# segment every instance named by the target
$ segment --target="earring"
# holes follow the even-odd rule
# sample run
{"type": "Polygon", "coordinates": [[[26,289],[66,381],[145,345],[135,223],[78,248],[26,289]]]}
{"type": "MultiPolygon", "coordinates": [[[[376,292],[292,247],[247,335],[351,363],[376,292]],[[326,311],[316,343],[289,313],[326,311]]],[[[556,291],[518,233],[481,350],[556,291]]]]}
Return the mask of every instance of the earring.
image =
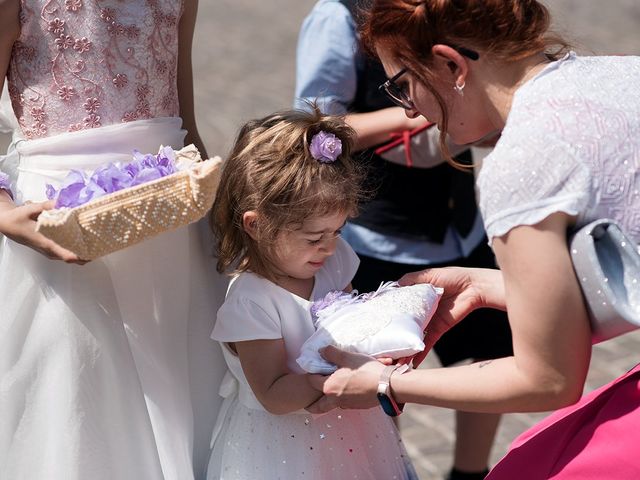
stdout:
{"type": "Polygon", "coordinates": [[[455,84],[454,89],[460,96],[464,96],[464,89],[466,85],[464,81],[462,84],[462,85],[455,84]]]}

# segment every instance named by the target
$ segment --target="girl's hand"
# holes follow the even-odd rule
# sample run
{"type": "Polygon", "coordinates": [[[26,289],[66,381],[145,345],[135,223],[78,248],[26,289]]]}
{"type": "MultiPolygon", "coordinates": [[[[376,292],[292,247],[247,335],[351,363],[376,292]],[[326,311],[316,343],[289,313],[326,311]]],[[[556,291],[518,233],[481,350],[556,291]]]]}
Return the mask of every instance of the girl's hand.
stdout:
{"type": "Polygon", "coordinates": [[[325,395],[307,408],[310,413],[325,413],[337,407],[344,408],[367,409],[378,405],[377,390],[379,379],[385,364],[372,357],[362,354],[346,352],[333,346],[328,346],[321,350],[321,355],[328,361],[341,367],[330,376],[310,375],[309,381],[314,388],[323,392],[325,395]]]}
{"type": "Polygon", "coordinates": [[[15,242],[22,244],[31,248],[51,259],[64,261],[67,263],[84,264],[88,262],[79,259],[77,255],[70,251],[65,249],[51,240],[36,231],[36,221],[41,212],[45,210],[51,209],[55,206],[53,201],[38,203],[29,203],[22,206],[16,206],[11,202],[5,201],[0,204],[0,232],[15,242]]]}
{"type": "Polygon", "coordinates": [[[416,368],[423,361],[427,354],[443,334],[462,320],[475,309],[483,307],[490,307],[504,309],[502,278],[499,270],[467,268],[459,267],[445,267],[447,268],[430,269],[406,274],[399,280],[399,284],[404,286],[422,283],[429,283],[437,287],[442,287],[444,291],[436,311],[425,330],[425,350],[414,357],[413,364],[416,368]]]}

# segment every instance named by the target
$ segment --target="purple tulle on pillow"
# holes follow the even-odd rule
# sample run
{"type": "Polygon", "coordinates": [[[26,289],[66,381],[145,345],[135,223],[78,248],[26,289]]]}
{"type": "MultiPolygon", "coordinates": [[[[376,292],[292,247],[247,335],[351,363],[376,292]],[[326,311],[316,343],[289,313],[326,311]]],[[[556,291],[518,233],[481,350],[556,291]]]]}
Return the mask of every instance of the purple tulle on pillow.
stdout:
{"type": "Polygon", "coordinates": [[[310,311],[314,319],[317,318],[318,314],[321,310],[324,310],[333,305],[340,300],[350,299],[354,297],[353,294],[338,290],[334,290],[329,292],[321,299],[314,301],[310,307],[310,311]]]}
{"type": "Polygon", "coordinates": [[[368,301],[390,289],[398,287],[397,282],[382,282],[376,291],[359,294],[356,289],[351,292],[347,292],[338,290],[330,291],[322,298],[314,301],[310,306],[310,310],[314,324],[321,315],[328,315],[347,305],[351,304],[360,303],[368,301]]]}
{"type": "Polygon", "coordinates": [[[107,194],[138,185],[170,175],[178,171],[176,164],[176,156],[174,150],[170,147],[163,147],[157,155],[149,154],[143,154],[138,151],[133,151],[133,161],[125,164],[119,163],[110,163],[97,169],[89,175],[73,169],[63,181],[58,191],[50,184],[46,184],[46,195],[49,200],[56,200],[55,208],[67,207],[71,208],[76,207],[107,194]]]}

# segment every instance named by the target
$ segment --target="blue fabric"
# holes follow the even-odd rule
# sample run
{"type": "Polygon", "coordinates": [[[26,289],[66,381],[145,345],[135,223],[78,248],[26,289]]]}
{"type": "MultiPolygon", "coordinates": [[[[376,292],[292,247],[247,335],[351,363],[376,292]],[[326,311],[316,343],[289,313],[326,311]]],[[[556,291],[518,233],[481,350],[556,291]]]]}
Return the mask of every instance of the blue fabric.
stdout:
{"type": "Polygon", "coordinates": [[[349,105],[356,94],[358,61],[356,25],[347,8],[338,1],[328,0],[320,0],[303,22],[299,36],[297,48],[296,83],[294,104],[296,108],[305,108],[304,100],[316,100],[324,112],[334,114],[345,114],[349,105]]]}
{"type": "MultiPolygon", "coordinates": [[[[319,0],[304,21],[300,31],[297,48],[296,81],[294,107],[304,109],[308,108],[307,101],[316,101],[323,112],[338,115],[346,114],[356,94],[358,70],[361,66],[362,58],[357,53],[357,35],[355,22],[347,8],[337,0],[319,0]]],[[[478,214],[473,229],[466,238],[462,238],[453,227],[449,228],[442,244],[397,237],[379,233],[359,225],[347,224],[343,229],[343,236],[357,253],[382,260],[406,264],[428,264],[445,262],[468,256],[484,239],[484,226],[478,214]]]]}

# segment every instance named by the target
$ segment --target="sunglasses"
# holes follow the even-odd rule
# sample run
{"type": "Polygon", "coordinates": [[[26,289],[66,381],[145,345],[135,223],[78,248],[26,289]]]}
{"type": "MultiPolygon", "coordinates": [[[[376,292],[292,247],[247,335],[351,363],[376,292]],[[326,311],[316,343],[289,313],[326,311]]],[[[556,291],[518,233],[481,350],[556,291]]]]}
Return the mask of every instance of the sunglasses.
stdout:
{"type": "MultiPolygon", "coordinates": [[[[394,104],[408,110],[414,109],[414,105],[406,89],[406,85],[401,86],[396,83],[398,79],[408,71],[408,67],[405,67],[397,73],[379,86],[378,89],[384,92],[394,104]]],[[[451,46],[462,55],[474,61],[479,60],[479,53],[473,50],[463,47],[451,46]]]]}

